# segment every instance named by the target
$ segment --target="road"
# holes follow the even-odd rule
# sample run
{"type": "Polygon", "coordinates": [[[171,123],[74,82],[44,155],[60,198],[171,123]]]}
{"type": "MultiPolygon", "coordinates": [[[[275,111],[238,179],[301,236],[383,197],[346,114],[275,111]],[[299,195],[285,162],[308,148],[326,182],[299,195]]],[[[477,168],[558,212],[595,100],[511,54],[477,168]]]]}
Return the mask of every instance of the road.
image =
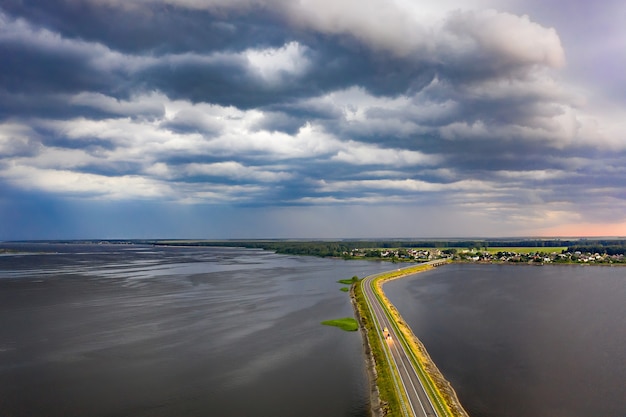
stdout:
{"type": "Polygon", "coordinates": [[[361,282],[362,289],[369,306],[370,310],[378,329],[378,336],[382,344],[390,347],[386,352],[386,359],[389,366],[396,369],[399,375],[395,382],[398,392],[404,391],[408,400],[404,403],[402,412],[404,416],[428,417],[439,416],[423,386],[419,376],[419,371],[411,360],[411,354],[400,341],[400,335],[383,308],[380,301],[374,293],[373,280],[382,274],[375,274],[364,278],[361,282]],[[384,327],[388,329],[391,338],[386,340],[382,334],[384,327]]]}

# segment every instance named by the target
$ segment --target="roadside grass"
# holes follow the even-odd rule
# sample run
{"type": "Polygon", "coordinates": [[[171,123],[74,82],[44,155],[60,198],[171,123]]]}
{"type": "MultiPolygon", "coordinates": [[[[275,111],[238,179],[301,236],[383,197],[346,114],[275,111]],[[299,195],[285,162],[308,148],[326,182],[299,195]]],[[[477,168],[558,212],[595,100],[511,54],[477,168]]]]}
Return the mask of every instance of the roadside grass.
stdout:
{"type": "Polygon", "coordinates": [[[375,383],[378,389],[378,396],[380,401],[381,415],[388,417],[400,417],[403,415],[402,410],[402,404],[394,383],[395,378],[387,362],[383,360],[386,356],[377,332],[378,331],[371,315],[360,285],[356,282],[353,286],[354,297],[359,319],[365,331],[365,337],[367,338],[370,356],[374,362],[375,372],[375,383]]]}
{"type": "Polygon", "coordinates": [[[342,287],[341,286],[340,291],[346,292],[349,292],[350,288],[348,287],[342,287]]]}
{"type": "Polygon", "coordinates": [[[354,318],[350,317],[337,319],[322,321],[321,324],[329,326],[339,327],[343,330],[348,331],[357,331],[359,327],[358,328],[358,323],[354,318]]]}

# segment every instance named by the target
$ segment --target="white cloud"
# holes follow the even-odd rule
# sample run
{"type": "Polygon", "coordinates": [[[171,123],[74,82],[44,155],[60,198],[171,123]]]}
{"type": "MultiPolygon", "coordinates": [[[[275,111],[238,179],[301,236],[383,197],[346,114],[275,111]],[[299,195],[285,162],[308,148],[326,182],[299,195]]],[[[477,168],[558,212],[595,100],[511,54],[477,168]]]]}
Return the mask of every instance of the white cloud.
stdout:
{"type": "Polygon", "coordinates": [[[145,95],[134,96],[127,100],[120,100],[100,93],[90,92],[81,92],[81,93],[65,98],[70,104],[83,106],[108,112],[114,114],[127,116],[144,115],[157,117],[162,116],[165,110],[163,104],[167,100],[163,95],[155,92],[145,95]]]}
{"type": "Polygon", "coordinates": [[[507,180],[529,181],[527,180],[536,181],[544,181],[572,177],[575,173],[552,169],[547,169],[545,170],[514,171],[501,170],[493,172],[493,174],[507,180]]]}
{"type": "Polygon", "coordinates": [[[12,184],[24,189],[33,189],[62,194],[81,195],[93,198],[120,199],[133,198],[160,198],[172,196],[172,190],[168,184],[157,182],[137,175],[107,176],[65,170],[45,169],[11,164],[8,168],[1,172],[0,175],[12,184]]]}
{"type": "Polygon", "coordinates": [[[340,146],[340,141],[326,132],[319,126],[311,124],[307,124],[299,129],[295,135],[280,132],[258,131],[250,131],[245,123],[229,126],[220,137],[211,139],[206,148],[223,156],[236,155],[242,155],[255,157],[261,159],[271,158],[275,160],[282,160],[296,158],[314,158],[334,153],[340,146]]]}
{"type": "Polygon", "coordinates": [[[411,198],[407,196],[393,196],[371,195],[369,196],[356,197],[344,196],[335,196],[313,197],[302,197],[292,202],[295,203],[313,205],[360,204],[368,205],[377,204],[375,205],[384,204],[406,204],[412,202],[411,198]]]}
{"type": "Polygon", "coordinates": [[[445,39],[447,44],[445,53],[450,53],[455,60],[455,56],[465,57],[472,61],[489,60],[495,59],[505,65],[544,65],[557,68],[565,65],[565,55],[556,30],[545,28],[538,24],[530,21],[529,16],[518,16],[493,10],[481,11],[456,11],[451,13],[444,24],[444,31],[438,39],[445,39]]]}
{"type": "Polygon", "coordinates": [[[375,180],[335,181],[325,181],[323,180],[318,183],[318,191],[323,192],[356,191],[360,191],[365,189],[372,190],[393,190],[403,192],[422,192],[467,191],[482,192],[494,190],[494,185],[486,181],[474,180],[463,180],[450,183],[436,183],[412,179],[377,179],[375,180]]]}
{"type": "Polygon", "coordinates": [[[264,186],[254,185],[229,185],[210,183],[178,183],[176,186],[178,198],[178,202],[185,204],[240,203],[254,201],[268,192],[268,188],[264,186]]]}
{"type": "MultiPolygon", "coordinates": [[[[231,108],[204,104],[196,105],[182,101],[171,101],[159,94],[133,98],[123,105],[130,109],[142,109],[145,102],[152,100],[152,106],[166,109],[161,118],[155,117],[150,119],[125,117],[94,120],[83,117],[69,120],[34,119],[0,125],[0,149],[7,157],[26,147],[34,150],[0,165],[0,175],[19,188],[43,190],[54,193],[113,198],[159,198],[198,203],[205,197],[209,201],[247,201],[268,190],[256,183],[278,183],[294,179],[295,171],[291,163],[281,165],[276,161],[317,157],[328,158],[346,145],[314,125],[304,125],[296,135],[252,129],[263,116],[258,110],[242,111],[231,108]],[[215,128],[212,135],[206,136],[200,132],[176,133],[167,128],[168,121],[175,120],[183,112],[192,119],[197,116],[201,122],[215,128]],[[204,163],[168,163],[175,156],[182,158],[217,158],[218,162],[204,163]],[[33,128],[64,140],[58,144],[48,143],[34,133],[33,128]],[[183,182],[194,176],[211,176],[211,183],[183,182]],[[106,169],[110,176],[89,173],[95,169],[106,169]],[[230,186],[231,180],[247,182],[249,186],[230,186]],[[258,163],[247,165],[239,159],[247,156],[258,163]]],[[[81,94],[77,100],[96,106],[114,105],[108,97],[98,95],[88,96],[81,94]]]]}
{"type": "Polygon", "coordinates": [[[91,165],[98,165],[102,162],[107,162],[100,158],[93,156],[83,149],[67,149],[56,147],[46,147],[40,146],[39,151],[35,154],[24,157],[13,158],[11,162],[16,165],[20,165],[43,169],[62,170],[70,170],[82,168],[91,165]]]}
{"type": "Polygon", "coordinates": [[[387,51],[399,56],[407,56],[426,49],[429,43],[428,32],[415,18],[392,2],[380,0],[373,0],[366,2],[355,0],[334,1],[330,0],[306,0],[295,2],[287,2],[287,6],[284,11],[289,21],[298,26],[324,33],[339,35],[350,35],[378,51],[387,51]]]}
{"type": "Polygon", "coordinates": [[[260,77],[272,84],[278,83],[282,81],[287,77],[301,76],[311,64],[306,55],[308,48],[294,41],[286,44],[280,48],[256,49],[250,49],[243,52],[243,56],[248,60],[252,69],[260,75],[260,77]]]}
{"type": "Polygon", "coordinates": [[[294,176],[288,172],[267,170],[260,168],[247,166],[235,161],[227,161],[218,163],[202,164],[195,163],[184,166],[184,172],[188,175],[206,175],[218,177],[222,177],[232,179],[251,180],[263,182],[278,182],[292,178],[294,176]]]}
{"type": "Polygon", "coordinates": [[[36,140],[39,136],[31,127],[24,124],[13,122],[8,122],[0,124],[0,158],[23,154],[24,153],[31,153],[36,151],[38,147],[36,140]]]}
{"type": "Polygon", "coordinates": [[[374,146],[366,145],[350,141],[345,144],[343,149],[339,150],[337,154],[330,160],[348,163],[354,165],[384,165],[394,167],[400,167],[424,165],[434,165],[442,161],[439,156],[427,155],[421,152],[395,149],[382,149],[374,146]]]}

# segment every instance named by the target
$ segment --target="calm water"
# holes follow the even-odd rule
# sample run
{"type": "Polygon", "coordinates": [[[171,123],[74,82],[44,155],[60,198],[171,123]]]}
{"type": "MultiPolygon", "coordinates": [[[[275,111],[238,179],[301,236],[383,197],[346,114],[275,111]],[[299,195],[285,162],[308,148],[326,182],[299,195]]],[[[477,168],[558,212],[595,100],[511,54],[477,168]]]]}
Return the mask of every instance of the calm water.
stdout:
{"type": "Polygon", "coordinates": [[[455,388],[464,406],[472,417],[626,417],[626,268],[567,266],[543,266],[449,265],[409,278],[386,283],[383,289],[424,344],[440,369],[455,388]]]}
{"type": "Polygon", "coordinates": [[[320,325],[320,321],[353,315],[348,295],[340,291],[336,280],[390,269],[388,264],[284,256],[266,252],[240,249],[172,248],[111,245],[20,245],[19,249],[30,254],[0,255],[0,416],[365,416],[368,396],[360,334],[320,325]]]}

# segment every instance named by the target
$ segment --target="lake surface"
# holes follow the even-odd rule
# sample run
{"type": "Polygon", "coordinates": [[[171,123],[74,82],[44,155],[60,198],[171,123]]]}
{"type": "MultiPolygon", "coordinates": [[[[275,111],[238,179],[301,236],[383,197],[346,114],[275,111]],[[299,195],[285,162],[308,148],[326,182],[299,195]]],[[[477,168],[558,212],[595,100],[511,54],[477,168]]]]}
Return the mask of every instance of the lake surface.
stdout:
{"type": "Polygon", "coordinates": [[[319,324],[324,320],[354,315],[349,298],[336,281],[390,269],[390,264],[287,256],[262,251],[226,248],[183,248],[122,245],[72,245],[28,244],[16,246],[23,254],[0,254],[0,415],[5,416],[337,416],[366,416],[369,396],[360,335],[319,324]]]}
{"type": "Polygon", "coordinates": [[[456,264],[444,266],[406,279],[393,281],[384,285],[384,291],[425,346],[438,367],[452,384],[471,417],[626,417],[626,267],[474,265],[456,264]]]}

